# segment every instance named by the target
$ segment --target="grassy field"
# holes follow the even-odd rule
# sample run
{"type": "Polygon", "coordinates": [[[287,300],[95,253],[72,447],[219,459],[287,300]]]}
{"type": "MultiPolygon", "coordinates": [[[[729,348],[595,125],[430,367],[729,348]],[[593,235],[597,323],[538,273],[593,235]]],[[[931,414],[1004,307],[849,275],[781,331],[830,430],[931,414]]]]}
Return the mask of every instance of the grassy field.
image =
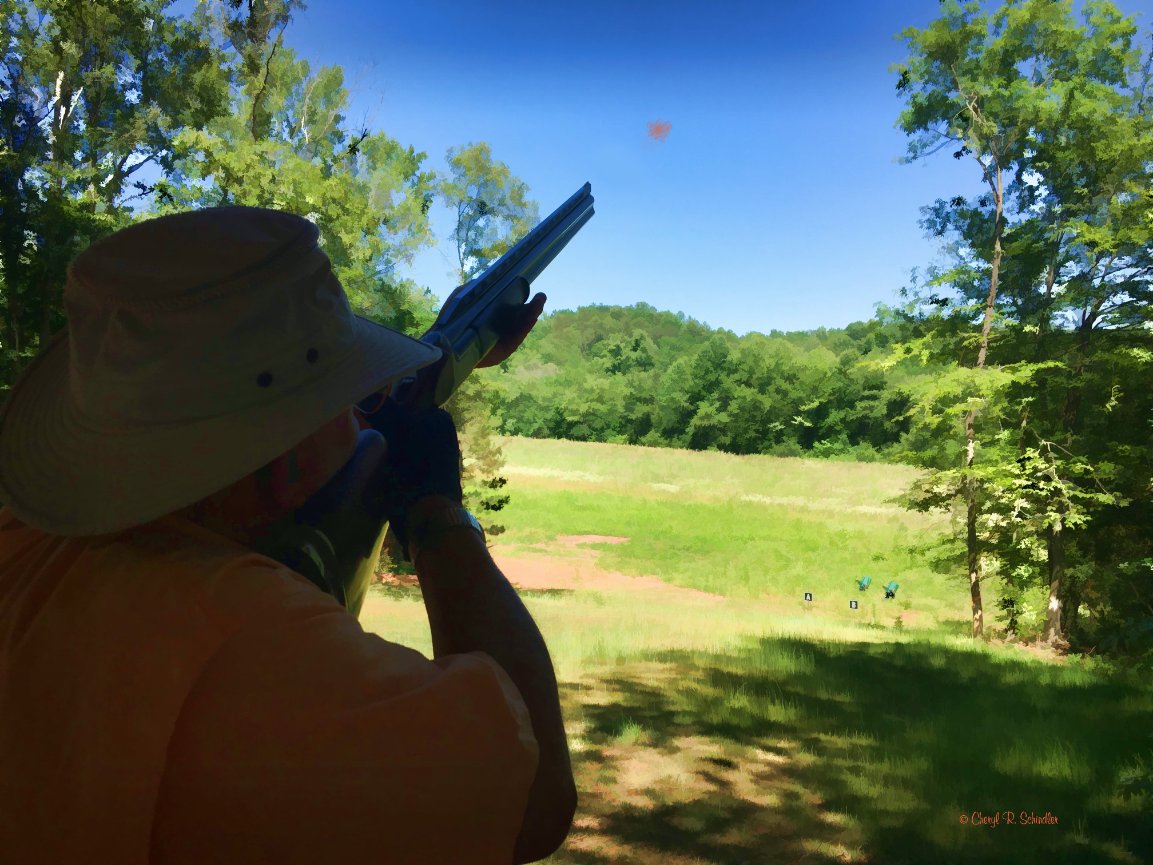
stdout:
{"type": "MultiPolygon", "coordinates": [[[[707,454],[606,445],[509,439],[505,443],[511,495],[499,548],[505,556],[568,555],[555,540],[564,535],[608,535],[628,541],[593,545],[600,567],[725,596],[722,602],[639,591],[547,591],[523,593],[556,662],[581,798],[576,826],[552,865],[766,863],[1153,863],[1153,798],[1146,784],[1153,761],[1153,687],[1093,663],[1062,661],[967,637],[967,590],[963,578],[935,573],[907,549],[946,528],[942,519],[906,513],[890,502],[913,475],[904,467],[707,454]],[[880,587],[893,578],[901,585],[894,600],[882,600],[880,587]],[[862,594],[855,581],[867,573],[874,583],[862,594]]],[[[361,619],[384,637],[432,652],[418,589],[377,591],[361,619]]]]}

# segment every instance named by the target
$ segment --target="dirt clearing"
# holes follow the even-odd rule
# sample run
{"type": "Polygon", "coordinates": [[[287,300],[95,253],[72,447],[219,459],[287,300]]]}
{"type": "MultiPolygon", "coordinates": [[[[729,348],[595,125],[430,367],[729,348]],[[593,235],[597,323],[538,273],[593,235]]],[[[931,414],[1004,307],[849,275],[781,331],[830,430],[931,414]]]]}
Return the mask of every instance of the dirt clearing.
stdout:
{"type": "MultiPolygon", "coordinates": [[[[557,536],[554,543],[563,550],[563,556],[517,550],[499,544],[491,546],[490,551],[498,566],[513,586],[519,590],[538,591],[551,589],[642,593],[705,603],[719,603],[725,600],[723,596],[669,584],[655,576],[631,576],[605,569],[598,564],[599,551],[585,548],[587,544],[626,543],[628,538],[597,535],[557,536]]],[[[405,585],[416,585],[415,577],[383,575],[383,582],[405,585]]]]}

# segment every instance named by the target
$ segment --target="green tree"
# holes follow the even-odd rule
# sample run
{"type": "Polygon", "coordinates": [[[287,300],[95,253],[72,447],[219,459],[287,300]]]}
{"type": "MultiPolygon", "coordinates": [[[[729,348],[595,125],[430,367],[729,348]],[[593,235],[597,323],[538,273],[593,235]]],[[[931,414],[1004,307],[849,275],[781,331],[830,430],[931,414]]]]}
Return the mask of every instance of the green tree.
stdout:
{"type": "MultiPolygon", "coordinates": [[[[528,199],[528,186],[512,174],[507,165],[493,159],[490,146],[482,142],[448,150],[446,157],[450,176],[441,179],[437,188],[442,201],[454,212],[456,218],[451,237],[458,264],[456,276],[461,286],[482,271],[532,228],[538,220],[536,203],[528,199]]],[[[510,500],[507,495],[495,493],[507,483],[500,473],[505,463],[503,452],[496,438],[496,424],[493,414],[495,396],[492,386],[475,374],[467,379],[445,406],[456,420],[464,450],[468,451],[463,478],[466,502],[476,513],[489,534],[498,534],[505,530],[493,517],[510,500]]]]}
{"type": "Polygon", "coordinates": [[[646,372],[653,369],[655,362],[656,347],[651,337],[642,330],[633,328],[631,335],[610,337],[598,343],[592,353],[594,357],[601,361],[605,375],[627,375],[634,372],[646,372]]]}
{"type": "Polygon", "coordinates": [[[884,413],[903,407],[901,394],[889,387],[879,373],[858,370],[853,366],[860,355],[859,341],[871,351],[889,342],[895,322],[864,325],[854,331],[824,330],[805,334],[748,335],[739,339],[729,332],[712,330],[685,317],[640,304],[631,307],[593,306],[547,315],[497,379],[503,433],[566,437],[675,447],[720,448],[737,453],[770,453],[781,447],[794,455],[818,446],[817,453],[874,458],[880,448],[896,446],[902,428],[884,413]]]}
{"type": "Polygon", "coordinates": [[[696,412],[696,403],[691,401],[691,391],[694,385],[690,359],[683,356],[674,360],[666,370],[657,389],[655,411],[656,429],[667,446],[683,448],[689,446],[689,425],[696,412]]]}
{"type": "MultiPolygon", "coordinates": [[[[925,210],[928,231],[953,240],[953,266],[931,279],[927,288],[951,287],[957,299],[922,293],[919,300],[954,314],[931,316],[936,325],[905,349],[940,362],[956,340],[980,371],[992,344],[1005,362],[1003,371],[972,377],[964,418],[966,451],[960,473],[938,471],[921,491],[922,504],[953,481],[966,502],[966,545],[976,633],[980,633],[980,563],[1012,564],[1013,579],[1023,586],[1030,568],[1048,585],[1045,638],[1062,643],[1068,598],[1076,616],[1080,587],[1093,569],[1089,560],[1072,561],[1066,553],[1072,531],[1084,533],[1097,515],[1120,507],[1124,497],[1104,486],[1116,473],[1111,437],[1083,435],[1086,399],[1106,413],[1112,389],[1093,373],[1093,332],[1132,330],[1137,341],[1148,318],[1150,240],[1144,208],[1150,183],[1149,61],[1133,48],[1134,25],[1106,2],[1087,2],[1082,9],[1083,25],[1075,23],[1070,3],[1021,0],[983,17],[976,5],[945,4],[945,16],[924,31],[905,31],[914,55],[897,84],[909,101],[901,126],[915,137],[909,153],[914,158],[955,143],[955,157],[976,156],[989,191],[974,200],[954,197],[925,210]],[[980,334],[962,326],[984,297],[980,334]],[[983,442],[977,420],[981,412],[988,413],[983,442]]],[[[915,400],[924,418],[927,405],[946,413],[967,395],[947,388],[954,375],[924,387],[915,400]]]]}
{"type": "Polygon", "coordinates": [[[439,192],[442,199],[455,213],[455,223],[451,236],[458,263],[457,276],[461,285],[486,268],[539,222],[538,205],[528,198],[528,187],[523,181],[513,175],[507,165],[493,159],[490,146],[484,142],[449,149],[446,156],[450,175],[440,181],[439,192]]]}
{"type": "MultiPolygon", "coordinates": [[[[944,0],[941,17],[922,30],[912,27],[900,34],[909,46],[910,58],[898,68],[897,90],[908,102],[898,124],[910,138],[908,161],[926,157],[950,146],[956,159],[973,157],[987,191],[975,205],[959,197],[938,205],[935,217],[966,237],[969,254],[939,280],[964,288],[985,284],[980,332],[975,341],[974,367],[981,371],[986,365],[997,304],[1006,229],[1006,181],[1019,183],[1032,166],[1032,138],[1055,75],[1066,74],[1069,45],[1079,36],[1071,22],[1070,4],[1064,0],[1012,0],[990,15],[982,14],[980,4],[944,0]]],[[[977,526],[981,493],[978,488],[976,416],[983,399],[975,396],[964,416],[965,454],[961,485],[966,504],[966,543],[974,635],[982,634],[984,614],[981,593],[980,549],[977,526]]]]}
{"type": "Polygon", "coordinates": [[[202,0],[195,15],[227,54],[232,88],[232,113],[200,128],[183,130],[174,141],[180,158],[160,211],[235,204],[283,209],[307,217],[319,226],[322,244],[357,313],[399,330],[415,334],[427,328],[435,316],[435,302],[429,292],[398,273],[418,250],[434,242],[426,213],[435,190],[435,173],[421,169],[425,156],[382,133],[346,125],[348,98],[340,66],[313,69],[284,44],[284,29],[299,3],[288,0],[256,0],[247,4],[202,0]]]}
{"type": "Polygon", "coordinates": [[[3,317],[2,383],[6,387],[49,337],[65,325],[62,291],[68,262],[90,242],[132,221],[131,202],[152,196],[154,187],[140,180],[142,170],[171,171],[174,156],[172,137],[177,130],[204,124],[226,109],[226,89],[218,58],[201,26],[166,14],[171,0],[1,0],[0,19],[4,56],[0,74],[0,313],[3,317]]]}
{"type": "MultiPolygon", "coordinates": [[[[1019,76],[1015,61],[1001,58],[1008,46],[996,44],[1004,28],[980,15],[979,3],[962,5],[952,0],[942,3],[943,16],[923,31],[911,27],[901,34],[910,48],[910,59],[900,69],[897,91],[905,95],[909,105],[899,118],[902,130],[912,137],[908,154],[909,161],[930,155],[947,146],[956,146],[954,157],[973,156],[992,195],[993,209],[989,251],[989,280],[975,367],[985,367],[996,299],[1002,253],[1004,172],[1011,169],[1023,154],[1025,130],[1013,83],[1019,76]]],[[[978,492],[973,467],[976,454],[975,407],[966,412],[964,422],[966,449],[963,485],[967,511],[966,520],[968,564],[974,636],[982,633],[984,619],[977,533],[978,492]]]]}
{"type": "Polygon", "coordinates": [[[1153,115],[1150,111],[1150,59],[1135,48],[1136,25],[1108,3],[1089,3],[1084,10],[1085,25],[1071,48],[1049,64],[1050,99],[1044,102],[1032,138],[1036,173],[1021,196],[1043,228],[1038,246],[1046,255],[1042,294],[1039,290],[1034,349],[1038,356],[1059,359],[1061,365],[1049,375],[1047,398],[1037,400],[1030,425],[1037,431],[1035,448],[1047,456],[1051,497],[1045,509],[1046,567],[1049,592],[1045,637],[1050,642],[1065,642],[1067,625],[1076,622],[1080,579],[1070,581],[1067,546],[1072,531],[1085,529],[1098,511],[1117,502],[1100,491],[1101,478],[1112,474],[1111,436],[1101,440],[1085,433],[1085,403],[1107,404],[1102,394],[1087,391],[1102,340],[1096,333],[1139,332],[1149,317],[1153,233],[1149,231],[1144,198],[1153,182],[1153,115]],[[1078,509],[1079,499],[1090,504],[1078,509]]]}

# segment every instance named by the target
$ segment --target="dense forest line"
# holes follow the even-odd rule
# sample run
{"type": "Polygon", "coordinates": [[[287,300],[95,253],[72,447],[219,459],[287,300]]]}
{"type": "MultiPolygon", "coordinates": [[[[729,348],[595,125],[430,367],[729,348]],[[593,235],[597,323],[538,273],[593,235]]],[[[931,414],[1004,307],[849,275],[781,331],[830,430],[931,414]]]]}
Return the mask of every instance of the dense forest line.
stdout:
{"type": "Polygon", "coordinates": [[[494,386],[494,406],[501,434],[757,454],[899,460],[908,430],[908,398],[895,384],[896,375],[861,364],[864,359],[877,357],[900,339],[907,328],[895,319],[855,323],[845,328],[742,336],[642,303],[631,306],[590,306],[545,316],[515,356],[504,364],[494,386]]]}

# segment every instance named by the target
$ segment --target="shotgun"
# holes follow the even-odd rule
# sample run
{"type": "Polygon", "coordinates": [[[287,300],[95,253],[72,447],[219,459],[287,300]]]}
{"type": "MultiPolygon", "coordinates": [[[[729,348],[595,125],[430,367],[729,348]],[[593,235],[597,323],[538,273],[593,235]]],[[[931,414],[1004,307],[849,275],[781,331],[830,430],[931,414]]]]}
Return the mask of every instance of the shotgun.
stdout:
{"type": "MultiPolygon", "coordinates": [[[[395,385],[393,395],[400,403],[417,410],[442,406],[499,340],[512,312],[529,300],[530,285],[594,214],[591,184],[587,183],[478,276],[459,287],[449,296],[430,330],[420,340],[442,349],[442,359],[395,385]]],[[[379,404],[380,394],[374,394],[357,404],[366,413],[379,404]]]]}
{"type": "MultiPolygon", "coordinates": [[[[415,411],[442,406],[506,332],[516,310],[529,299],[530,285],[594,214],[590,182],[586,184],[478,276],[452,291],[433,325],[421,340],[442,349],[441,359],[394,385],[390,394],[376,393],[359,402],[357,408],[370,417],[387,397],[415,411]]],[[[385,439],[376,430],[362,430],[356,451],[345,466],[299,510],[273,529],[258,551],[294,569],[358,616],[381,551],[387,526],[383,516],[365,504],[376,479],[368,467],[378,463],[385,439]]]]}

